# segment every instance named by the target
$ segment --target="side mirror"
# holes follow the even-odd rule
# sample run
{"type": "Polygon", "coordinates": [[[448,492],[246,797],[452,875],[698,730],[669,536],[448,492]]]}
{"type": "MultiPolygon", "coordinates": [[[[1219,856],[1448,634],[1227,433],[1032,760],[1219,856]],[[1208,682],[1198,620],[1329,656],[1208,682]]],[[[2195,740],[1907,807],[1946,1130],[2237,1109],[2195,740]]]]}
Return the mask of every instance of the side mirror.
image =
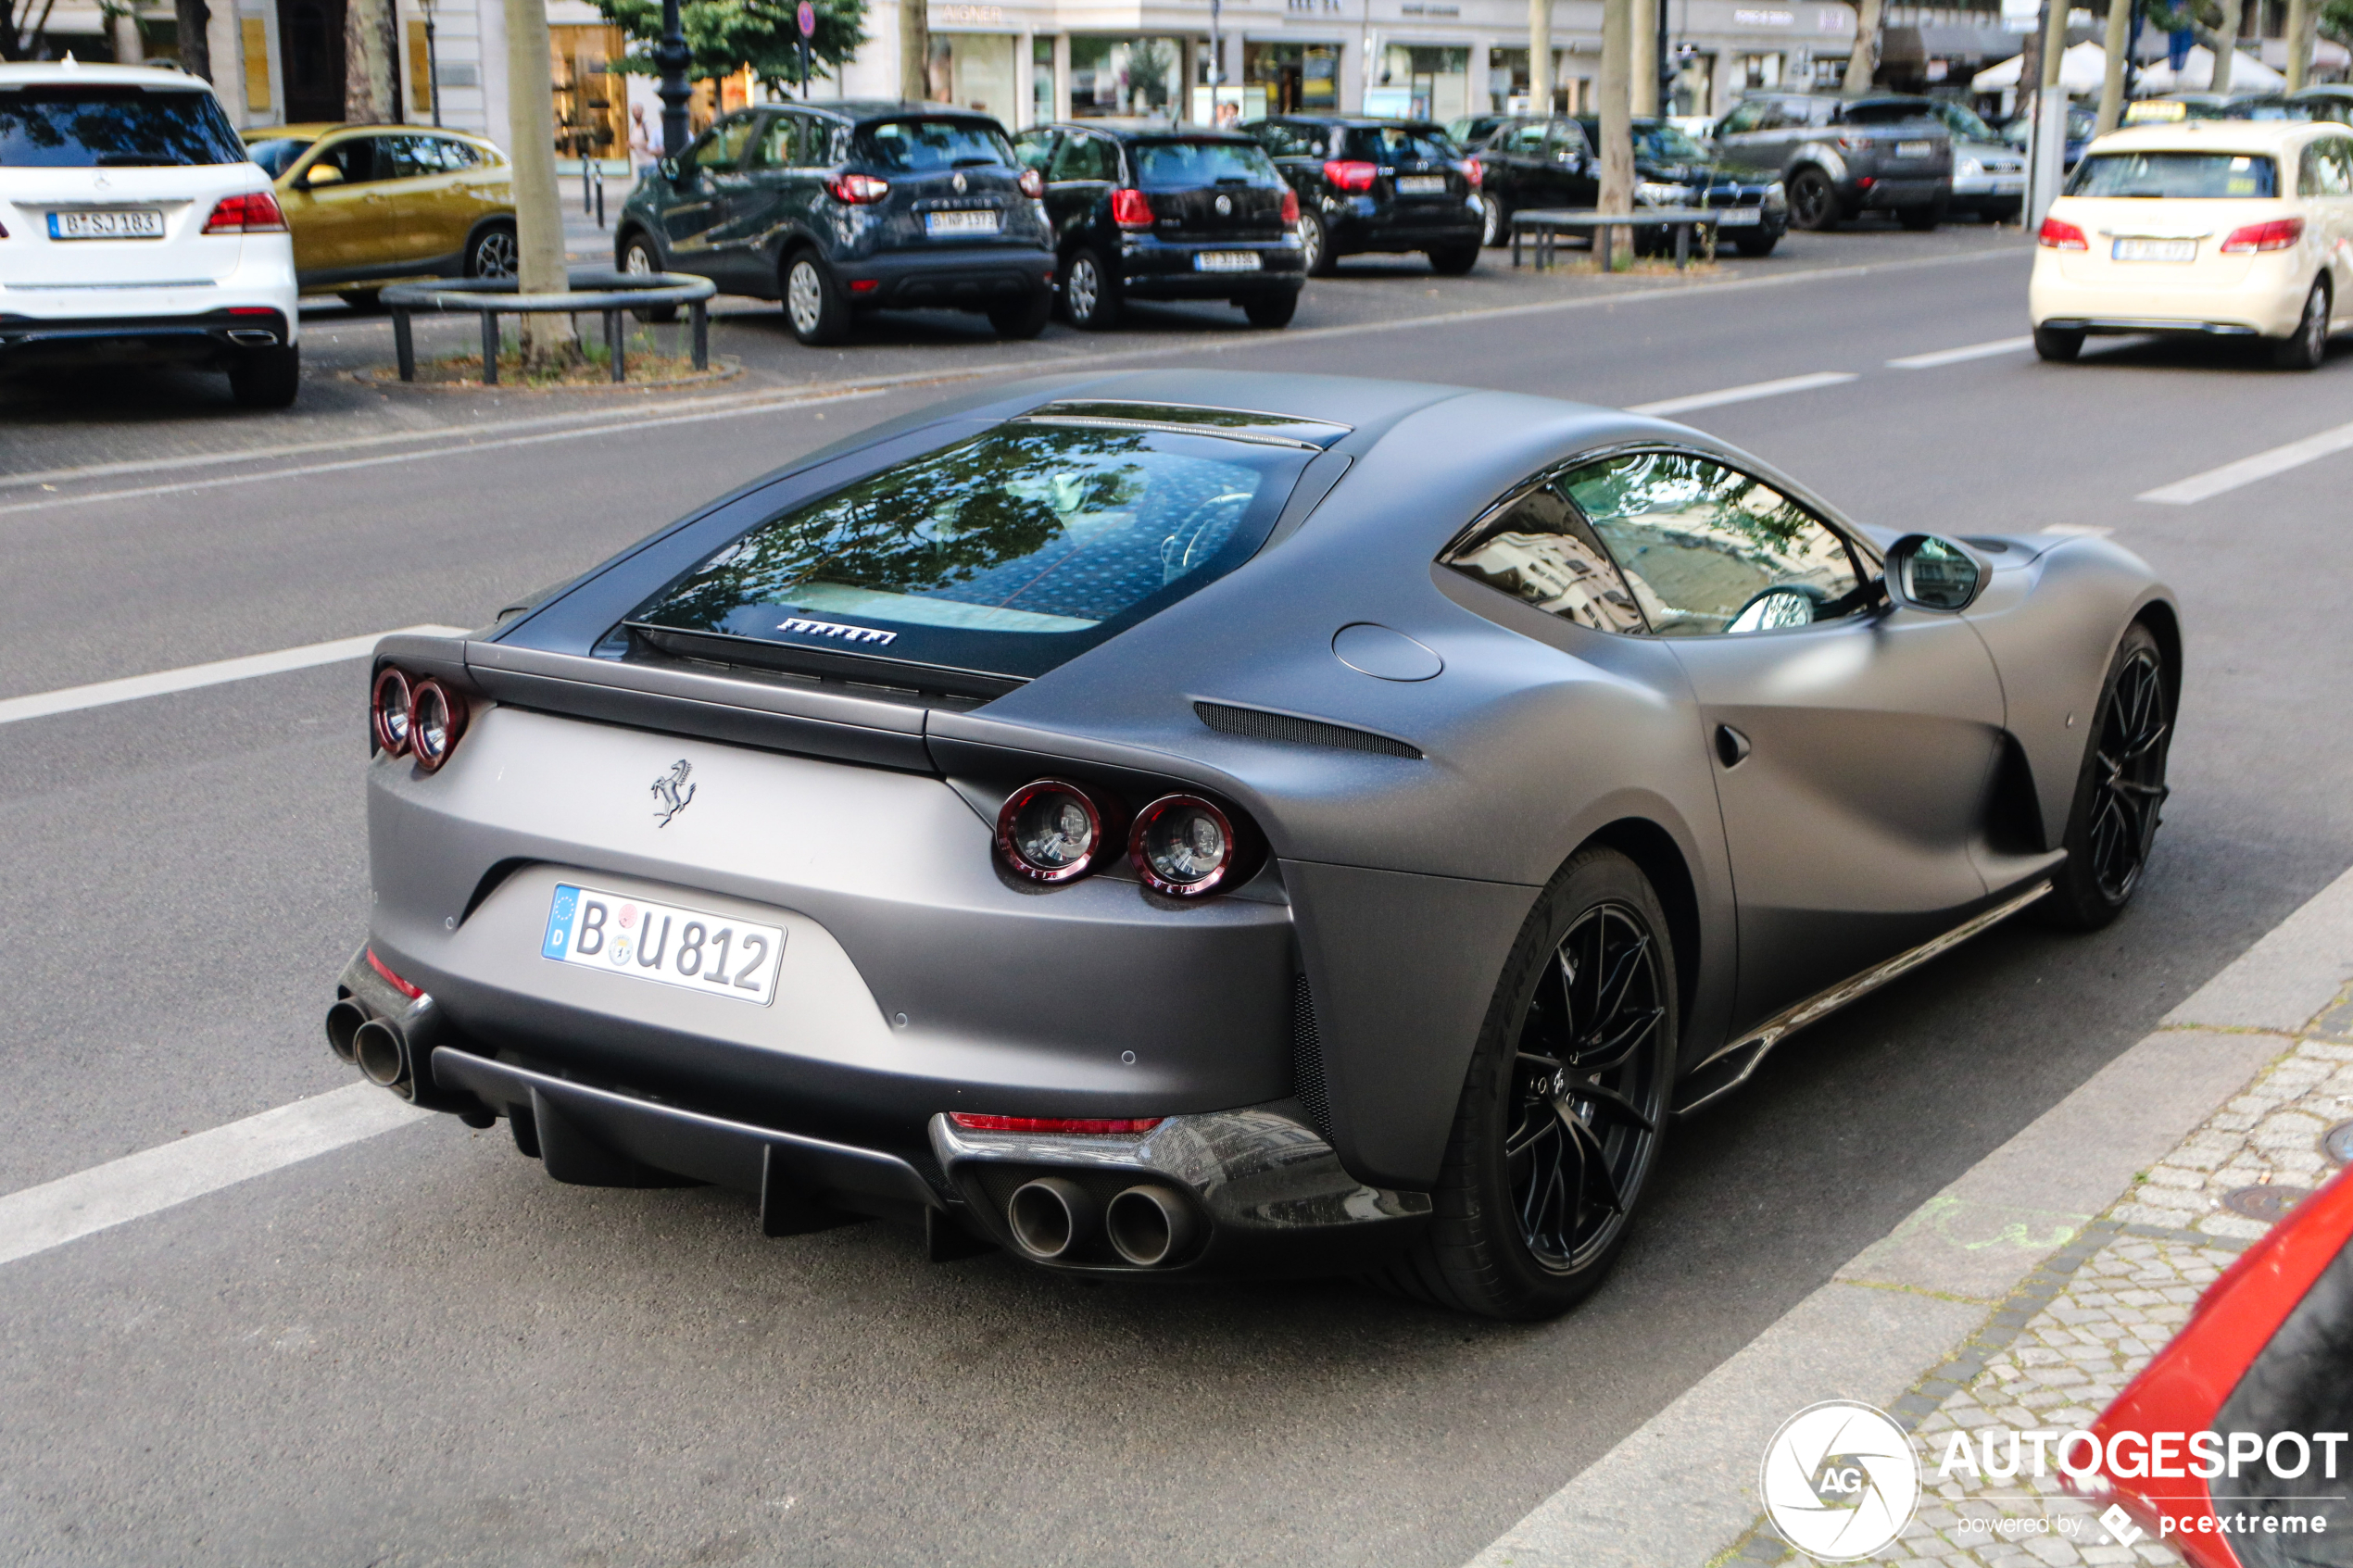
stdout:
{"type": "Polygon", "coordinates": [[[1927,611],[1951,613],[1966,609],[1982,594],[1988,568],[1975,554],[1954,541],[1935,535],[1911,534],[1899,539],[1887,554],[1884,577],[1889,596],[1899,604],[1927,611]]]}
{"type": "Polygon", "coordinates": [[[312,164],[304,173],[301,183],[306,190],[343,182],[345,178],[343,170],[333,163],[321,162],[312,164]]]}

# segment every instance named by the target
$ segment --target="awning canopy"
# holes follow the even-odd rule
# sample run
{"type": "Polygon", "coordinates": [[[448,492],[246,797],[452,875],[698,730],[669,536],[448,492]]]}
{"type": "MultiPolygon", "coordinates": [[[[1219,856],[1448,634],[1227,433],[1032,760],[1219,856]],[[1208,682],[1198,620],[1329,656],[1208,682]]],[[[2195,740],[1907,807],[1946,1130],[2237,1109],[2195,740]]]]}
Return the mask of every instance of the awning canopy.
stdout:
{"type": "MultiPolygon", "coordinates": [[[[2102,87],[2106,67],[2105,52],[2099,44],[2083,41],[2066,50],[2061,58],[2060,83],[2070,95],[2095,93],[2102,87]]],[[[1994,93],[2019,87],[2024,60],[2022,53],[1978,73],[1970,80],[1973,92],[1994,93]]]]}
{"type": "MultiPolygon", "coordinates": [[[[2202,44],[2192,48],[2178,74],[2161,58],[2141,68],[2133,86],[2143,95],[2180,91],[2204,91],[2211,89],[2215,61],[2212,52],[2202,44]]],[[[2230,87],[2232,91],[2276,91],[2285,86],[2285,77],[2243,51],[2233,61],[2230,87]]]]}

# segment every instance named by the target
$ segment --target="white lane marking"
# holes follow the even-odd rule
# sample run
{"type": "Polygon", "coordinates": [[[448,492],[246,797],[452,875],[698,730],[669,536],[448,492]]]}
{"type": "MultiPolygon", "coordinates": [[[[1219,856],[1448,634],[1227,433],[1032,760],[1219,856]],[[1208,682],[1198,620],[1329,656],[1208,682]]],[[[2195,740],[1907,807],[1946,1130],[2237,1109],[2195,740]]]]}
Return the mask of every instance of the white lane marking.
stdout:
{"type": "Polygon", "coordinates": [[[2022,351],[2032,347],[2033,341],[2031,334],[1894,358],[1885,362],[1889,368],[1927,369],[2022,351]]]}
{"type": "Polygon", "coordinates": [[[0,1264],[11,1262],[431,1116],[364,1082],[273,1109],[0,1198],[0,1264]]]}
{"type": "Polygon", "coordinates": [[[449,636],[461,634],[465,628],[423,624],[368,634],[0,700],[0,724],[13,722],[359,658],[371,652],[382,636],[401,633],[449,636]]]}
{"type": "Polygon", "coordinates": [[[2139,495],[2138,500],[2168,505],[2192,505],[2353,446],[2353,422],[2218,467],[2139,495]]]}
{"type": "Polygon", "coordinates": [[[1630,406],[1626,412],[1661,416],[1812,390],[1847,383],[1857,379],[1856,373],[1826,371],[1779,379],[1630,406]]]}

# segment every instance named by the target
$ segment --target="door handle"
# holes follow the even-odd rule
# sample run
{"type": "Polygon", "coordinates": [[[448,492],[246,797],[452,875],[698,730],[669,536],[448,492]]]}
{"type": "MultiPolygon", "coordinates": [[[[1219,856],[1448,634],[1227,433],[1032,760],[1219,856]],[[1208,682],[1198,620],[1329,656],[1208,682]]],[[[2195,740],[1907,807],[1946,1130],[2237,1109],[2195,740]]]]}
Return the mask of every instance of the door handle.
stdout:
{"type": "Polygon", "coordinates": [[[1749,756],[1753,746],[1745,734],[1728,724],[1718,723],[1715,733],[1716,749],[1722,766],[1728,770],[1737,766],[1749,756]]]}

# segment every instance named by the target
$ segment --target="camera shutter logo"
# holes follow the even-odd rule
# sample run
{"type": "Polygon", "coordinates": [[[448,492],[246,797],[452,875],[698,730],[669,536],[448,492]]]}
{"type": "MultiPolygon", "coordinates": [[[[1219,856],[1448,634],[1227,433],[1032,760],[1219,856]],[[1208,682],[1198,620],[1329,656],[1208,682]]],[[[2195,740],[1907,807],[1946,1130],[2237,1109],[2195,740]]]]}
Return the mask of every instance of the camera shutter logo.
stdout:
{"type": "Polygon", "coordinates": [[[1891,1418],[1869,1405],[1834,1399],[1810,1406],[1786,1421],[1768,1446],[1758,1486],[1769,1519],[1787,1543],[1818,1560],[1833,1562],[1852,1562],[1876,1553],[1894,1540],[1912,1518],[1922,1491],[1919,1465],[1908,1438],[1891,1418]]]}

